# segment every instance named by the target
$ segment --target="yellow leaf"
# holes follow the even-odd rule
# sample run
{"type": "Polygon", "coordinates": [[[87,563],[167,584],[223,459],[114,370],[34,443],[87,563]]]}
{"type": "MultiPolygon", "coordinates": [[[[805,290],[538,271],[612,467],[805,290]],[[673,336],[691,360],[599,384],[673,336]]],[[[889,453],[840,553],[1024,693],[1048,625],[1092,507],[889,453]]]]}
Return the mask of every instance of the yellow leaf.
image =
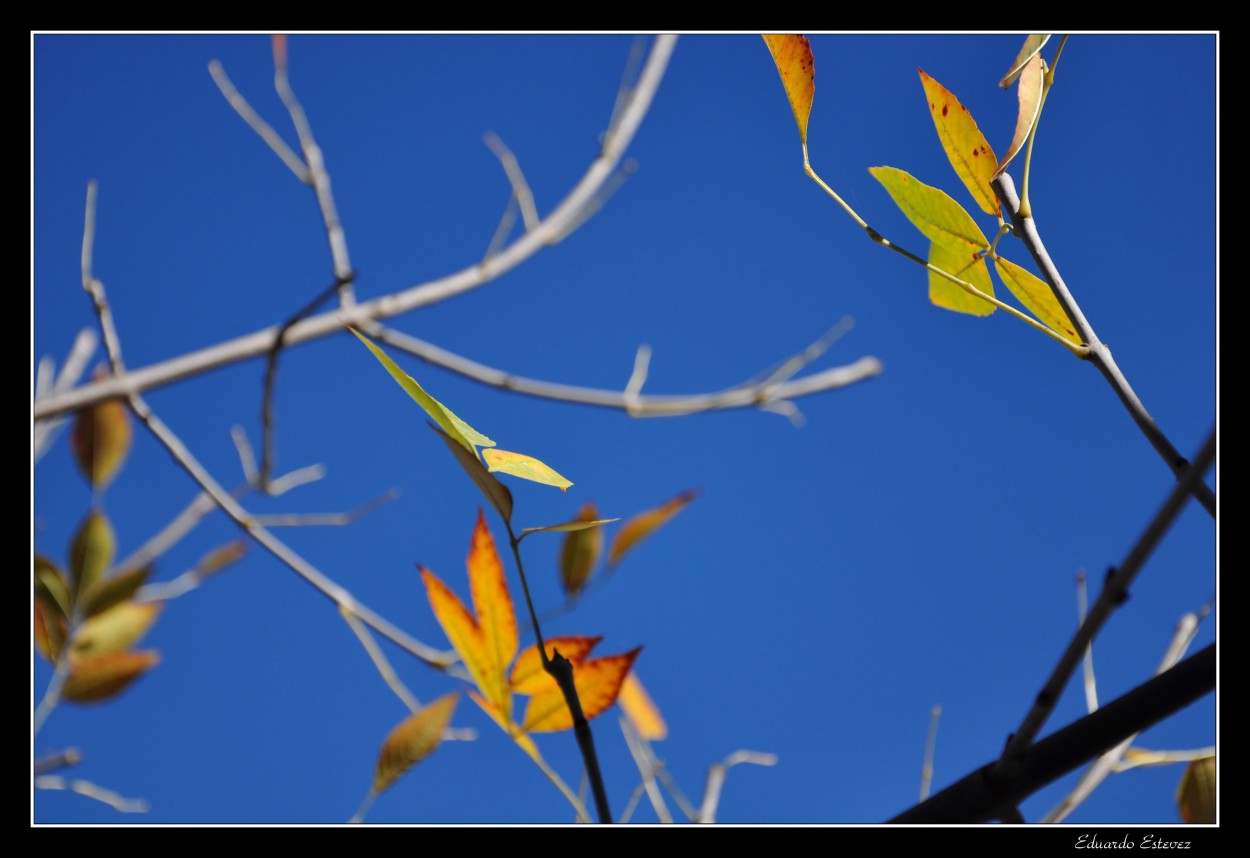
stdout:
{"type": "MultiPolygon", "coordinates": [[[[929,262],[936,267],[972,284],[989,296],[995,295],[985,260],[969,249],[956,251],[933,242],[930,247],[929,262]]],[[[954,311],[980,316],[990,315],[996,309],[994,305],[965,291],[962,287],[930,271],[928,275],[930,300],[935,305],[954,311]]]]}
{"type": "MultiPolygon", "coordinates": [[[[132,441],[132,431],[128,409],[120,400],[108,400],[76,414],[70,438],[71,449],[76,462],[93,487],[99,491],[108,485],[124,461],[132,441]]],[[[108,374],[101,370],[95,374],[96,381],[103,378],[108,374]]]]}
{"type": "MultiPolygon", "coordinates": [[[[623,682],[641,649],[640,646],[627,653],[585,661],[574,666],[574,683],[584,716],[588,721],[602,713],[615,702],[623,682]]],[[[556,689],[532,696],[525,712],[522,728],[525,732],[551,732],[568,729],[573,726],[572,716],[561,692],[556,689]]]]}
{"type": "Polygon", "coordinates": [[[665,739],[667,735],[667,726],[661,714],[638,678],[635,671],[631,671],[626,677],[621,687],[618,702],[638,734],[647,740],[656,741],[665,739]]]}
{"type": "Polygon", "coordinates": [[[453,692],[434,701],[407,718],[391,731],[382,745],[377,762],[372,792],[376,795],[387,789],[410,768],[433,752],[441,742],[442,736],[450,721],[459,699],[459,692],[453,692]]]}
{"type": "Polygon", "coordinates": [[[1011,145],[994,172],[994,177],[1001,175],[1024,146],[1036,122],[1040,109],[1043,91],[1044,63],[1039,53],[1035,54],[1024,66],[1019,75],[1018,96],[1019,107],[1017,121],[1011,145]]]}
{"type": "Polygon", "coordinates": [[[506,670],[518,648],[518,632],[514,608],[507,586],[504,571],[483,514],[480,509],[467,561],[471,593],[485,653],[483,671],[476,679],[486,697],[496,703],[504,714],[510,716],[511,707],[506,670]]]}
{"type": "Polygon", "coordinates": [[[76,595],[85,593],[95,582],[101,578],[112,563],[115,550],[114,535],[106,515],[94,508],[80,526],[72,541],[70,549],[70,564],[74,591],[76,595]]]}
{"type": "Polygon", "coordinates": [[[482,632],[473,616],[454,593],[438,577],[423,567],[419,568],[433,612],[449,641],[462,660],[474,681],[479,687],[485,689],[491,672],[490,661],[482,632]]]}
{"type": "Polygon", "coordinates": [[[1082,340],[1048,285],[1028,271],[995,254],[994,259],[1004,283],[1029,311],[1049,328],[1075,344],[1080,344],[1082,340]]]}
{"type": "Polygon", "coordinates": [[[138,603],[130,601],[123,601],[86,620],[78,627],[71,644],[70,656],[77,661],[126,649],[143,637],[161,612],[163,605],[159,603],[138,603]]]}
{"type": "Polygon", "coordinates": [[[965,210],[945,192],[921,182],[905,172],[896,168],[884,166],[869,168],[869,172],[880,182],[910,221],[931,241],[953,250],[984,250],[989,246],[978,225],[965,210]]]}
{"type": "Polygon", "coordinates": [[[1000,215],[1000,202],[989,184],[997,163],[995,155],[967,108],[941,84],[922,70],[918,70],[940,141],[952,166],[982,210],[991,215],[1000,215]]]}
{"type": "Polygon", "coordinates": [[[614,538],[609,552],[608,565],[612,567],[616,566],[624,556],[640,542],[666,523],[699,495],[696,490],[688,490],[679,494],[662,505],[639,514],[632,518],[623,525],[614,538]]]}
{"type": "Polygon", "coordinates": [[[520,731],[520,727],[503,716],[496,706],[471,689],[468,694],[480,708],[500,726],[503,731],[513,739],[528,755],[542,766],[545,766],[538,748],[530,737],[520,731]]]}
{"type": "Polygon", "coordinates": [[[522,454],[496,449],[484,449],[482,453],[489,471],[506,473],[521,478],[557,487],[564,491],[573,484],[544,463],[532,457],[522,454]]]}
{"type": "Polygon", "coordinates": [[[93,658],[75,662],[62,689],[61,697],[68,701],[81,703],[102,701],[119,693],[134,680],[159,662],[159,654],[154,651],[135,652],[124,651],[110,653],[93,658]]]}
{"type": "MultiPolygon", "coordinates": [[[[556,682],[544,669],[539,654],[537,643],[522,651],[511,671],[510,683],[513,691],[519,694],[532,695],[559,688],[556,682]]],[[[556,651],[575,665],[584,661],[595,646],[603,638],[582,636],[563,636],[545,639],[544,643],[549,659],[554,658],[556,651]]]]}
{"type": "Polygon", "coordinates": [[[426,424],[442,438],[457,461],[479,488],[506,522],[510,521],[513,508],[513,501],[510,491],[498,479],[488,472],[474,452],[466,451],[464,447],[445,432],[432,424],[426,424]]]}
{"type": "Polygon", "coordinates": [[[1210,755],[1191,761],[1184,772],[1178,788],[1177,801],[1180,815],[1189,824],[1210,824],[1216,822],[1216,756],[1210,755]]]}
{"type": "Polygon", "coordinates": [[[1009,88],[1020,75],[1027,63],[1037,54],[1050,38],[1050,34],[1032,34],[1027,37],[1023,46],[1013,62],[1010,70],[1000,81],[999,86],[1003,88],[1009,88]]]}
{"type": "MultiPolygon", "coordinates": [[[[570,596],[576,596],[588,582],[602,554],[604,537],[601,527],[594,527],[587,530],[581,530],[569,533],[565,538],[561,551],[559,572],[561,585],[565,593],[570,596]]],[[[598,520],[598,510],[593,502],[587,502],[578,513],[577,520],[587,522],[598,520]]]]}
{"type": "Polygon", "coordinates": [[[802,35],[788,34],[765,34],[761,37],[766,42],[780,75],[800,132],[802,144],[806,147],[809,116],[814,97],[814,60],[808,39],[802,35]]]}
{"type": "Polygon", "coordinates": [[[367,337],[347,326],[373,354],[393,378],[426,413],[450,436],[476,457],[476,446],[493,447],[495,442],[475,430],[426,392],[419,383],[403,372],[383,350],[377,346],[367,337]]]}

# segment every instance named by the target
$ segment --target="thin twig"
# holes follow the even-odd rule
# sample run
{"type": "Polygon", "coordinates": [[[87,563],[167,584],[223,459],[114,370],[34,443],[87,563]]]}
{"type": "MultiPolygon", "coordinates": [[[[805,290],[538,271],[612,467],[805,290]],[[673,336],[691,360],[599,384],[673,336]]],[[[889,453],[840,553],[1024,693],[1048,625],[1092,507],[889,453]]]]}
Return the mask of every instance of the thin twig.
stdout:
{"type": "Polygon", "coordinates": [[[920,800],[924,801],[930,793],[934,770],[933,763],[935,752],[937,731],[942,709],[939,704],[932,707],[929,729],[926,741],[922,769],[920,792],[920,800]]]}
{"type": "Polygon", "coordinates": [[[743,750],[739,750],[709,767],[703,801],[695,821],[702,823],[714,823],[721,793],[729,769],[736,765],[746,763],[764,766],[774,766],[777,762],[777,756],[773,754],[743,750]]]}
{"type": "Polygon", "coordinates": [[[402,682],[368,630],[352,612],[341,606],[338,610],[366,651],[383,680],[408,708],[414,714],[420,710],[421,706],[420,702],[402,682]]]}
{"type": "Polygon", "coordinates": [[[1137,748],[1131,749],[1131,755],[1119,761],[1116,766],[1115,773],[1122,773],[1140,767],[1148,767],[1168,765],[1184,762],[1188,762],[1216,755],[1217,751],[1217,746],[1208,746],[1204,748],[1188,750],[1150,752],[1137,748]]]}
{"type": "MultiPolygon", "coordinates": [[[[647,795],[660,823],[668,824],[673,821],[655,779],[655,773],[659,768],[648,742],[638,734],[627,718],[620,718],[620,725],[629,751],[642,778],[641,787],[647,795]]],[[[629,814],[623,814],[621,822],[626,822],[629,814]]]]}
{"type": "MultiPolygon", "coordinates": [[[[614,171],[646,113],[672,51],[676,37],[660,35],[654,45],[638,85],[601,152],[569,194],[535,229],[529,231],[488,261],[474,265],[443,278],[333,312],[313,316],[292,327],[283,340],[289,346],[333,334],[342,334],[344,322],[359,327],[370,321],[390,317],[451,298],[490,282],[518,265],[552,242],[595,196],[614,171]]],[[[35,420],[77,410],[100,401],[141,392],[235,362],[266,354],[277,340],[278,326],[274,326],[115,378],[59,394],[34,404],[35,420]]]]}
{"type": "Polygon", "coordinates": [[[277,132],[261,118],[234,86],[226,74],[219,61],[214,60],[209,63],[208,69],[216,84],[231,106],[240,116],[262,139],[288,167],[302,183],[311,184],[308,168],[301,159],[286,143],[277,132]]]}
{"type": "Polygon", "coordinates": [[[102,788],[88,781],[77,779],[70,780],[54,775],[45,775],[34,778],[35,789],[67,790],[104,803],[123,813],[143,813],[148,811],[149,807],[146,801],[141,799],[128,799],[113,791],[102,788]]]}
{"type": "MultiPolygon", "coordinates": [[[[1093,659],[1092,641],[1086,648],[1083,660],[1083,677],[1087,712],[1094,712],[1098,707],[1097,689],[1093,659]]],[[[1077,581],[1078,615],[1078,626],[1085,621],[1088,611],[1088,602],[1085,569],[1078,572],[1077,581]]]]}
{"type": "MultiPolygon", "coordinates": [[[[1100,756],[1084,772],[1074,788],[1040,822],[1044,824],[1059,824],[1074,810],[1112,773],[1124,770],[1123,759],[1138,735],[1134,733],[1100,756]]],[[[1190,613],[1183,616],[1178,623],[1166,652],[1156,671],[1157,676],[1169,669],[1183,657],[1198,625],[1198,617],[1190,613]]],[[[1090,711],[1097,711],[1096,700],[1090,711]]]]}
{"type": "MultiPolygon", "coordinates": [[[[1110,350],[1102,343],[1082,312],[1048,253],[1032,217],[1024,217],[1019,212],[1020,202],[1009,174],[1005,173],[991,184],[1004,208],[1011,216],[1015,233],[1024,243],[1054,295],[1089,349],[1088,360],[1095,365],[1110,385],[1143,434],[1179,480],[1189,471],[1190,464],[1175,448],[1150,415],[1115,362],[1110,350]]],[[[1215,516],[1216,496],[1203,479],[1194,484],[1195,495],[1210,515],[1215,516]]]]}
{"type": "Polygon", "coordinates": [[[398,490],[394,488],[345,513],[261,515],[253,515],[253,520],[265,527],[348,526],[365,515],[390,502],[399,496],[398,490]]]}
{"type": "Polygon", "coordinates": [[[841,388],[873,378],[883,371],[882,363],[874,357],[866,357],[848,365],[830,368],[777,385],[746,384],[707,394],[637,396],[633,401],[625,392],[560,384],[518,376],[474,361],[389,327],[371,328],[377,339],[429,362],[486,385],[529,396],[625,411],[633,417],[673,417],[726,409],[760,407],[776,402],[841,388]]]}
{"type": "MultiPolygon", "coordinates": [[[[72,389],[84,372],[96,347],[98,337],[92,329],[86,328],[79,332],[72,345],[59,374],[54,373],[54,361],[50,358],[41,359],[37,376],[35,401],[72,389]]],[[[65,419],[61,418],[34,422],[32,442],[33,460],[36,464],[54,442],[65,419]]]]}
{"type": "Polygon", "coordinates": [[[88,183],[86,200],[81,257],[81,272],[83,288],[91,297],[101,331],[112,374],[116,376],[124,373],[124,365],[119,341],[111,312],[102,283],[94,277],[92,266],[96,211],[97,183],[93,180],[88,183]]]}
{"type": "Polygon", "coordinates": [[[1010,738],[996,767],[996,774],[1001,777],[1010,777],[1012,770],[1018,766],[1058,701],[1059,697],[1089,644],[1112,612],[1127,596],[1129,585],[1185,505],[1196,483],[1200,482],[1215,456],[1215,432],[1212,431],[1195,460],[1194,464],[1170,493],[1162,507],[1148,525],[1119,568],[1110,570],[1102,591],[1085,620],[1078,629],[1018,730],[1010,738]]]}
{"type": "Polygon", "coordinates": [[[71,747],[54,753],[48,754],[34,761],[33,768],[33,774],[37,776],[47,774],[54,771],[79,764],[84,757],[79,749],[71,747]]]}
{"type": "Polygon", "coordinates": [[[652,351],[648,344],[642,344],[637,348],[633,369],[623,392],[623,396],[626,403],[626,412],[631,416],[637,416],[637,405],[640,400],[641,391],[647,378],[652,351]]]}
{"type": "Polygon", "coordinates": [[[518,203],[527,231],[537,228],[541,220],[538,214],[533,196],[516,157],[497,135],[488,131],[484,136],[484,141],[500,161],[503,168],[512,187],[512,196],[518,203]]]}

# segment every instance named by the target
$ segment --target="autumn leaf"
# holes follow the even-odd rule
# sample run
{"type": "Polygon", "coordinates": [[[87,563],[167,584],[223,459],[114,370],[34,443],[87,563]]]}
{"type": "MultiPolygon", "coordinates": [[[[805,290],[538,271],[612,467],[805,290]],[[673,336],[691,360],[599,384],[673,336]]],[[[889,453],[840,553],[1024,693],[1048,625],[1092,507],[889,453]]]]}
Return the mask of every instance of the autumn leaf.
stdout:
{"type": "Polygon", "coordinates": [[[476,447],[493,447],[495,442],[471,427],[424,390],[420,384],[401,370],[388,355],[368,338],[350,326],[346,326],[373,354],[393,378],[409,395],[438,425],[442,430],[476,457],[476,447]]]}
{"type": "Polygon", "coordinates": [[[814,97],[814,60],[808,39],[802,35],[788,34],[766,34],[762,36],[769,49],[779,73],[800,132],[802,145],[806,151],[809,116],[814,97]]]}
{"type": "Polygon", "coordinates": [[[1043,93],[1045,63],[1039,53],[1035,55],[1025,63],[1019,74],[1018,97],[1019,107],[1017,121],[1011,144],[994,173],[994,179],[1002,174],[1025,145],[1039,115],[1043,93]]]}
{"type": "Polygon", "coordinates": [[[377,762],[372,790],[373,795],[379,794],[387,789],[414,765],[430,755],[438,746],[455,710],[459,697],[458,690],[435,700],[407,718],[394,728],[382,744],[377,762]]]}
{"type": "MultiPolygon", "coordinates": [[[[132,441],[132,431],[129,411],[120,400],[113,399],[76,413],[70,436],[70,445],[75,461],[94,489],[101,490],[112,480],[123,463],[132,441]]],[[[108,375],[101,368],[94,376],[97,381],[108,375]]]]}
{"type": "Polygon", "coordinates": [[[941,84],[921,69],[919,73],[939,138],[953,168],[983,211],[991,215],[1000,215],[1000,202],[989,184],[998,164],[994,153],[967,108],[941,84]]]}
{"type": "Polygon", "coordinates": [[[513,501],[510,490],[499,481],[493,474],[489,473],[476,454],[468,452],[448,434],[433,424],[428,424],[446,443],[453,456],[482,492],[487,499],[498,512],[505,522],[510,522],[513,509],[513,501]]]}
{"type": "MultiPolygon", "coordinates": [[[[930,264],[975,286],[990,297],[994,295],[993,285],[984,258],[969,249],[956,251],[935,242],[930,245],[929,260],[930,264]]],[[[995,305],[968,292],[959,285],[929,270],[929,296],[932,303],[946,309],[978,316],[989,315],[995,311],[995,305]]]]}
{"type": "Polygon", "coordinates": [[[103,701],[119,693],[141,675],[160,662],[159,655],[154,651],[135,652],[122,651],[105,654],[97,657],[76,661],[73,665],[61,693],[62,698],[68,701],[82,703],[103,701]]]}
{"type": "Polygon", "coordinates": [[[1050,34],[1031,34],[1026,38],[1025,42],[1008,72],[999,82],[999,86],[1003,88],[1009,88],[1021,74],[1027,63],[1034,58],[1050,38],[1050,34]]]}
{"type": "MultiPolygon", "coordinates": [[[[555,679],[545,672],[536,643],[522,651],[513,667],[510,678],[511,687],[515,693],[529,695],[559,689],[555,679]]],[[[592,650],[603,639],[598,636],[593,637],[581,636],[562,636],[545,639],[544,643],[549,659],[553,659],[557,652],[575,665],[584,661],[592,650]]]]}
{"type": "Polygon", "coordinates": [[[68,617],[72,611],[73,600],[63,574],[53,562],[39,554],[35,554],[33,560],[34,584],[36,599],[42,599],[58,612],[62,618],[68,617]]]}
{"type": "Polygon", "coordinates": [[[102,577],[111,564],[115,553],[115,538],[107,517],[99,509],[93,509],[82,523],[72,540],[70,550],[70,569],[76,597],[88,591],[94,583],[102,577]]]}
{"type": "Polygon", "coordinates": [[[638,735],[650,741],[664,740],[667,736],[668,728],[658,708],[651,699],[637,676],[636,671],[631,671],[626,677],[621,686],[618,702],[638,735]]]}
{"type": "Polygon", "coordinates": [[[34,605],[34,641],[36,649],[45,659],[54,664],[57,662],[64,647],[68,632],[68,622],[54,607],[49,607],[49,603],[37,598],[34,605]]]}
{"type": "Polygon", "coordinates": [[[521,478],[557,487],[564,491],[574,484],[539,460],[524,454],[495,449],[484,449],[482,453],[489,471],[506,473],[521,478]]]}
{"type": "Polygon", "coordinates": [[[131,601],[122,601],[86,620],[77,628],[71,644],[70,655],[76,661],[127,649],[143,637],[159,615],[163,607],[161,603],[138,603],[131,601]]]}
{"type": "Polygon", "coordinates": [[[1028,271],[995,254],[993,258],[1003,281],[1015,296],[1045,325],[1072,343],[1079,344],[1083,341],[1077,333],[1074,325],[1062,308],[1049,285],[1028,271]]]}
{"type": "Polygon", "coordinates": [[[477,623],[482,632],[489,669],[482,673],[479,684],[484,694],[497,703],[505,714],[510,714],[510,694],[505,670],[518,649],[518,631],[514,607],[507,586],[504,570],[482,512],[479,511],[467,563],[472,598],[477,617],[477,623]]]}
{"type": "Polygon", "coordinates": [[[608,563],[610,568],[616,566],[624,556],[641,542],[670,520],[699,495],[696,490],[688,490],[679,494],[662,505],[639,514],[627,521],[615,535],[609,552],[608,563]]]}
{"type": "Polygon", "coordinates": [[[108,610],[112,607],[130,598],[144,584],[151,573],[151,567],[144,568],[97,580],[81,597],[84,616],[90,617],[108,610]]]}
{"type": "Polygon", "coordinates": [[[868,168],[869,172],[880,182],[910,221],[931,241],[955,251],[969,250],[975,252],[988,248],[988,242],[974,220],[959,204],[943,191],[919,181],[904,171],[890,166],[868,168]]]}
{"type": "Polygon", "coordinates": [[[1208,755],[1191,761],[1186,768],[1178,787],[1177,802],[1180,815],[1189,824],[1210,824],[1216,822],[1216,756],[1208,755]]]}
{"type": "MultiPolygon", "coordinates": [[[[570,597],[576,596],[588,582],[603,551],[603,532],[598,526],[592,529],[576,531],[568,534],[563,543],[560,558],[559,572],[562,589],[570,597]]],[[[598,510],[592,502],[587,502],[578,513],[577,520],[584,522],[593,522],[597,520],[598,510]]]]}
{"type": "MultiPolygon", "coordinates": [[[[589,721],[610,707],[616,700],[623,682],[641,649],[638,647],[626,653],[588,660],[574,666],[574,683],[584,716],[589,721]]],[[[521,727],[527,733],[559,731],[572,728],[572,716],[561,692],[557,687],[530,697],[521,727]]]]}

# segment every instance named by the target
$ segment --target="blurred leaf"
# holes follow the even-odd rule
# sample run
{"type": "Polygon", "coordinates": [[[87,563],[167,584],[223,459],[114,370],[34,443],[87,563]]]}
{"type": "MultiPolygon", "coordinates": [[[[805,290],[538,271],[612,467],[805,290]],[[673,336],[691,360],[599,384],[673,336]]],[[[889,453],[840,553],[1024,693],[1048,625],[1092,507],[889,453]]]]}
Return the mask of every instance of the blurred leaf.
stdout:
{"type": "Polygon", "coordinates": [[[1212,755],[1191,761],[1186,768],[1178,787],[1177,800],[1180,815],[1188,824],[1213,824],[1216,820],[1216,802],[1217,794],[1216,771],[1216,757],[1212,755]]]}
{"type": "Polygon", "coordinates": [[[802,35],[786,34],[763,34],[763,38],[769,49],[778,70],[800,132],[802,143],[806,148],[809,116],[814,97],[814,60],[808,39],[802,35]]]}
{"type": "MultiPolygon", "coordinates": [[[[640,646],[627,653],[589,660],[574,666],[574,682],[585,719],[592,719],[610,707],[616,700],[623,682],[641,649],[640,646]]],[[[573,726],[572,716],[559,688],[531,696],[521,728],[526,732],[551,732],[569,729],[573,726]]]]}
{"type": "Polygon", "coordinates": [[[904,171],[891,167],[873,167],[868,170],[882,184],[898,206],[913,224],[933,242],[954,251],[970,250],[975,251],[987,249],[988,243],[976,223],[966,211],[945,192],[921,182],[904,171]]]}
{"type": "Polygon", "coordinates": [[[224,544],[211,551],[201,559],[196,568],[201,578],[208,577],[237,562],[245,556],[248,548],[247,540],[237,539],[224,544]]]}
{"type": "Polygon", "coordinates": [[[593,502],[587,502],[579,512],[575,523],[585,524],[592,529],[573,531],[566,536],[562,546],[559,571],[562,589],[570,597],[577,595],[589,580],[602,554],[604,538],[602,529],[596,525],[603,523],[597,519],[598,511],[593,502]]]}
{"type": "Polygon", "coordinates": [[[73,600],[63,574],[50,559],[36,553],[34,556],[33,569],[35,593],[36,598],[44,601],[63,619],[68,617],[72,612],[73,600]]]}
{"type": "Polygon", "coordinates": [[[400,723],[386,738],[379,753],[372,790],[375,795],[384,791],[414,765],[424,759],[437,748],[450,721],[459,699],[459,692],[453,692],[432,702],[400,723]]]}
{"type": "MultiPolygon", "coordinates": [[[[71,451],[80,470],[97,491],[106,487],[124,462],[132,440],[132,431],[129,412],[122,401],[113,399],[76,413],[70,437],[71,451]]],[[[102,369],[95,373],[95,380],[106,378],[107,373],[102,369]]]]}
{"type": "Polygon", "coordinates": [[[151,566],[107,578],[97,580],[82,596],[83,616],[90,617],[105,611],[131,597],[145,582],[151,573],[151,566]]]}
{"type": "Polygon", "coordinates": [[[111,564],[115,553],[114,535],[108,520],[100,510],[94,508],[82,523],[72,541],[70,549],[70,563],[74,594],[80,595],[89,590],[92,585],[102,577],[111,564]]]}
{"type": "Polygon", "coordinates": [[[396,381],[446,433],[475,457],[477,456],[476,446],[493,447],[495,442],[475,430],[430,395],[413,379],[402,371],[383,350],[378,347],[367,337],[348,326],[352,333],[359,338],[396,381]]]}
{"type": "Polygon", "coordinates": [[[71,644],[71,656],[75,662],[127,649],[145,635],[164,607],[161,603],[139,603],[123,601],[83,622],[78,628],[71,644]]]}
{"type": "Polygon", "coordinates": [[[639,514],[628,520],[616,534],[613,540],[609,554],[608,563],[610,567],[616,566],[624,556],[638,544],[670,520],[698,496],[697,490],[688,490],[679,494],[662,505],[639,514]]]}
{"type": "Polygon", "coordinates": [[[1003,282],[1030,312],[1048,327],[1073,343],[1080,344],[1082,340],[1051,290],[1049,285],[1028,271],[995,254],[994,259],[1003,282]]]}
{"type": "Polygon", "coordinates": [[[1027,63],[1037,54],[1050,38],[1050,34],[1031,34],[1026,39],[1022,48],[1013,62],[1010,71],[999,81],[999,86],[1003,88],[1009,88],[1020,75],[1027,63]]]}
{"type": "MultiPolygon", "coordinates": [[[[930,246],[929,262],[936,267],[972,284],[989,296],[995,295],[985,260],[970,249],[956,251],[933,242],[930,246]]],[[[986,316],[996,311],[994,305],[971,294],[958,285],[930,271],[928,275],[930,301],[935,305],[951,310],[978,316],[986,316]]]]}
{"type": "Polygon", "coordinates": [[[1000,202],[989,184],[997,163],[995,155],[967,108],[941,84],[922,70],[918,70],[940,141],[952,166],[982,210],[991,215],[1000,215],[1000,202]]]}
{"type": "Polygon", "coordinates": [[[626,677],[621,687],[618,702],[638,734],[649,741],[664,740],[667,736],[667,726],[658,708],[651,699],[637,676],[636,671],[631,671],[626,677]]]}
{"type": "Polygon", "coordinates": [[[442,438],[458,462],[479,488],[505,521],[510,522],[513,509],[513,502],[510,490],[488,471],[475,454],[468,452],[448,434],[432,424],[426,424],[442,438]]]}
{"type": "Polygon", "coordinates": [[[1034,55],[1024,66],[1019,75],[1018,97],[1019,107],[1017,122],[1011,145],[995,170],[994,177],[1001,175],[1025,145],[1037,119],[1040,109],[1043,91],[1044,65],[1041,55],[1034,55]]]}
{"type": "Polygon", "coordinates": [[[36,649],[45,659],[54,664],[59,658],[64,646],[68,631],[67,621],[50,602],[42,599],[36,599],[34,606],[34,641],[36,649]]]}
{"type": "Polygon", "coordinates": [[[487,697],[497,704],[505,715],[511,715],[510,691],[508,687],[507,668],[518,648],[518,631],[514,608],[506,582],[505,574],[483,514],[480,509],[467,562],[471,594],[486,653],[486,666],[478,680],[479,687],[487,697]]]}
{"type": "Polygon", "coordinates": [[[522,454],[496,449],[483,449],[482,455],[490,472],[502,472],[521,478],[557,487],[564,491],[573,484],[544,463],[532,457],[522,454]]]}
{"type": "MultiPolygon", "coordinates": [[[[519,694],[531,695],[554,690],[558,691],[558,684],[543,668],[536,643],[522,651],[512,669],[510,680],[512,690],[519,694]]],[[[603,639],[599,636],[562,636],[549,638],[544,641],[549,660],[558,652],[575,665],[584,661],[597,643],[603,639]]]]}
{"type": "Polygon", "coordinates": [[[159,663],[159,654],[154,651],[133,652],[122,651],[74,662],[60,696],[67,701],[83,703],[102,701],[119,693],[139,676],[159,663]]]}
{"type": "Polygon", "coordinates": [[[550,532],[574,532],[592,530],[620,520],[619,517],[607,519],[578,519],[555,525],[523,528],[519,539],[531,533],[550,532]]]}

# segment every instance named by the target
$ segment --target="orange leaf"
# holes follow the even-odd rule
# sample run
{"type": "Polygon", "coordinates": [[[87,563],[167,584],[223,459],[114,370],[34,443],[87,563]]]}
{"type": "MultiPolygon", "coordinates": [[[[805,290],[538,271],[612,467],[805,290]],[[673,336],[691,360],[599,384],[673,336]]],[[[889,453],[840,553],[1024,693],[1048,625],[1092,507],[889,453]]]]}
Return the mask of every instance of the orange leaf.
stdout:
{"type": "Polygon", "coordinates": [[[763,34],[763,38],[771,53],[781,78],[800,132],[802,144],[806,148],[809,115],[814,97],[814,60],[808,39],[802,35],[790,34],[763,34]]]}
{"type": "Polygon", "coordinates": [[[131,651],[111,652],[102,656],[75,662],[62,689],[62,698],[68,701],[84,703],[102,701],[119,693],[135,679],[159,662],[159,654],[154,651],[135,652],[131,651]]]}
{"type": "Polygon", "coordinates": [[[388,788],[411,767],[426,757],[436,749],[457,705],[460,692],[453,692],[434,701],[410,716],[393,729],[382,745],[377,762],[372,792],[376,795],[388,788]]]}
{"type": "Polygon", "coordinates": [[[630,672],[625,679],[619,693],[618,702],[639,735],[648,740],[663,740],[667,735],[667,726],[660,712],[637,677],[636,672],[630,672]]]}
{"type": "Polygon", "coordinates": [[[626,553],[633,549],[636,545],[666,523],[699,495],[696,490],[689,490],[681,493],[661,506],[642,513],[632,518],[623,525],[614,538],[609,554],[608,565],[613,568],[626,553]]]}
{"type": "Polygon", "coordinates": [[[518,649],[518,632],[514,608],[507,586],[504,571],[481,509],[477,519],[467,563],[472,598],[482,639],[486,659],[481,677],[477,677],[479,686],[487,698],[497,703],[506,715],[510,715],[510,702],[506,669],[518,649]]]}
{"type": "Polygon", "coordinates": [[[63,649],[68,632],[67,620],[54,607],[50,607],[48,602],[37,598],[34,604],[34,642],[37,650],[45,659],[55,664],[63,649]]]}
{"type": "Polygon", "coordinates": [[[472,614],[467,610],[459,599],[438,577],[423,567],[419,567],[431,607],[449,641],[462,660],[477,685],[486,690],[485,678],[490,674],[490,663],[483,634],[472,614]]]}
{"type": "MultiPolygon", "coordinates": [[[[641,649],[640,646],[627,653],[590,660],[574,666],[574,682],[584,715],[588,721],[602,713],[615,702],[623,682],[641,649]]],[[[533,696],[527,706],[522,729],[527,732],[552,732],[571,728],[574,722],[561,692],[557,689],[533,696]]]]}
{"type": "MultiPolygon", "coordinates": [[[[112,480],[124,461],[132,441],[132,432],[129,413],[122,401],[113,399],[76,413],[70,439],[71,450],[80,469],[95,489],[103,489],[112,480]]],[[[95,373],[94,378],[101,381],[108,374],[101,369],[95,373]]]]}
{"type": "MultiPolygon", "coordinates": [[[[516,693],[530,695],[541,693],[558,688],[554,680],[543,668],[537,645],[535,644],[522,651],[511,671],[511,688],[516,693]]],[[[554,657],[556,651],[575,665],[583,662],[602,637],[572,636],[546,638],[545,643],[549,659],[554,657]]]]}

